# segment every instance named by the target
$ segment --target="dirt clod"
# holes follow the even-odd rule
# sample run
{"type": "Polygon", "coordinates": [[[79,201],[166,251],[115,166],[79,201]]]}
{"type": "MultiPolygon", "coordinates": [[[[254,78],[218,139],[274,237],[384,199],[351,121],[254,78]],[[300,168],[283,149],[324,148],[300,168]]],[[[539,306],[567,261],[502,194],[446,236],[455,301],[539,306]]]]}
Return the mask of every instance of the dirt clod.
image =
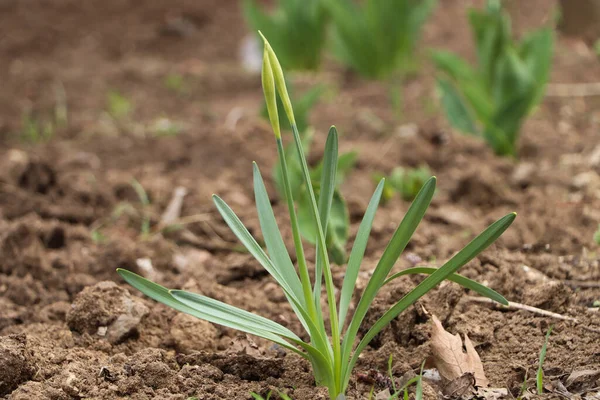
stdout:
{"type": "Polygon", "coordinates": [[[131,296],[128,291],[118,286],[113,282],[106,281],[86,288],[77,296],[67,316],[67,324],[73,330],[79,333],[95,334],[100,337],[105,337],[111,343],[118,343],[125,339],[135,331],[142,318],[148,313],[148,308],[142,303],[131,296]]]}
{"type": "Polygon", "coordinates": [[[31,378],[34,372],[34,366],[32,362],[30,351],[27,348],[27,340],[25,335],[20,334],[18,335],[0,336],[0,395],[4,395],[9,393],[17,387],[21,383],[31,378]]]}

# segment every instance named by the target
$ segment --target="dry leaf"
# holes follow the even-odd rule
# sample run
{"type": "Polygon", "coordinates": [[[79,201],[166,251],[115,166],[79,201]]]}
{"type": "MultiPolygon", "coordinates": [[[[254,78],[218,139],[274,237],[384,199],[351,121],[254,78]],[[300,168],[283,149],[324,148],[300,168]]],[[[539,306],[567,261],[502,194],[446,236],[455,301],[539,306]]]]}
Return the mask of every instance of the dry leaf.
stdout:
{"type": "Polygon", "coordinates": [[[441,376],[450,381],[452,381],[462,376],[466,373],[471,373],[475,376],[476,385],[482,387],[487,387],[489,382],[484,373],[484,369],[479,356],[469,338],[465,334],[465,340],[466,354],[463,350],[463,344],[459,335],[453,335],[446,331],[437,317],[432,314],[433,327],[431,341],[434,362],[441,376]]]}

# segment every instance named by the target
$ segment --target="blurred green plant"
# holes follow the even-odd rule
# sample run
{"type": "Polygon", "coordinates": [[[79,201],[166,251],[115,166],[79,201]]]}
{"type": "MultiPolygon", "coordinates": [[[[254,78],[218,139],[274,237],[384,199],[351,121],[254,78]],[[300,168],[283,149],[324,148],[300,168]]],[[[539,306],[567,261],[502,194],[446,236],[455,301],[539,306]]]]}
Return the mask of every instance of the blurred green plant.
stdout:
{"type": "Polygon", "coordinates": [[[483,137],[497,154],[515,156],[519,131],[525,118],[542,99],[549,74],[553,50],[554,37],[551,28],[544,28],[530,33],[517,42],[512,39],[510,17],[503,11],[499,0],[488,0],[485,10],[470,10],[469,17],[477,52],[477,64],[475,68],[456,55],[445,51],[434,52],[433,60],[441,74],[438,78],[438,87],[442,97],[442,105],[449,121],[455,128],[469,134],[483,137]]]}
{"type": "Polygon", "coordinates": [[[164,77],[164,86],[168,89],[178,94],[186,94],[188,90],[187,89],[185,79],[182,74],[176,73],[170,73],[164,77]]]}
{"type": "Polygon", "coordinates": [[[598,228],[594,234],[593,239],[594,240],[596,244],[600,245],[600,225],[599,223],[598,228]]]}
{"type": "Polygon", "coordinates": [[[271,44],[284,68],[290,70],[316,70],[320,66],[322,50],[326,40],[326,34],[327,16],[321,0],[278,0],[276,9],[269,13],[264,12],[255,0],[244,0],[243,5],[244,16],[247,22],[254,31],[262,31],[264,35],[271,38],[271,44]]]}
{"type": "Polygon", "coordinates": [[[29,111],[23,112],[21,126],[20,139],[28,143],[36,144],[50,140],[56,132],[55,125],[52,121],[44,121],[41,119],[36,117],[33,112],[29,111]]]}
{"type": "MultiPolygon", "coordinates": [[[[355,164],[357,155],[354,151],[341,154],[338,158],[335,184],[326,235],[326,241],[330,257],[336,264],[341,265],[347,262],[345,246],[349,236],[349,229],[350,223],[347,205],[339,190],[340,186],[355,164]]],[[[311,213],[311,202],[308,191],[303,178],[302,166],[293,143],[285,148],[285,155],[292,195],[298,208],[298,222],[301,235],[312,244],[316,244],[317,239],[316,224],[311,213]]],[[[309,171],[315,196],[319,196],[320,190],[320,184],[322,177],[323,159],[309,171]]],[[[277,164],[274,169],[273,176],[280,199],[285,199],[285,188],[281,166],[277,164]]],[[[310,152],[314,131],[310,129],[301,134],[301,140],[304,153],[308,157],[310,152]]]]}
{"type": "Polygon", "coordinates": [[[133,110],[133,104],[129,99],[119,92],[115,90],[110,90],[107,95],[107,112],[113,119],[118,120],[122,120],[129,116],[133,110]]]}
{"type": "MultiPolygon", "coordinates": [[[[430,170],[425,164],[417,168],[408,168],[398,167],[394,168],[385,183],[382,199],[385,203],[386,202],[392,199],[397,192],[401,197],[404,201],[412,201],[416,196],[424,184],[432,175],[430,170]]],[[[375,174],[374,179],[378,182],[384,177],[383,174],[375,174]]]]}
{"type": "Polygon", "coordinates": [[[436,0],[367,0],[360,2],[353,0],[322,0],[328,11],[334,26],[334,35],[333,39],[334,51],[343,63],[364,77],[372,79],[385,79],[394,72],[413,65],[414,61],[414,51],[419,38],[422,26],[436,4],[436,0]]]}

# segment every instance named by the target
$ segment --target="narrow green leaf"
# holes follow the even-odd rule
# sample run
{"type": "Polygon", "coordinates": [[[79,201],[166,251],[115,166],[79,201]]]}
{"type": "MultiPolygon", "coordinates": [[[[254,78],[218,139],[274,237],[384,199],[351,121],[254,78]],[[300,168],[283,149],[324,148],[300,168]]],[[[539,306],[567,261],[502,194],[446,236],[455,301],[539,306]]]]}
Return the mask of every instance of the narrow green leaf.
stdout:
{"type": "Polygon", "coordinates": [[[274,266],[272,262],[264,251],[248,231],[247,229],[231,209],[220,197],[213,195],[213,200],[218,210],[227,224],[235,235],[246,248],[255,258],[276,280],[286,291],[293,295],[299,304],[305,304],[299,299],[303,299],[295,295],[295,289],[289,286],[287,281],[282,276],[279,270],[274,266]]]}
{"type": "Polygon", "coordinates": [[[392,307],[372,326],[359,343],[351,359],[345,374],[345,382],[347,383],[349,378],[349,374],[358,359],[359,355],[373,338],[398,315],[449,276],[455,272],[492,244],[512,223],[516,217],[516,213],[511,213],[496,221],[441,267],[428,277],[392,307]]]}
{"type": "Polygon", "coordinates": [[[293,340],[300,340],[297,336],[287,328],[268,319],[211,298],[198,294],[181,290],[169,290],[169,292],[174,299],[194,310],[195,314],[198,318],[204,319],[213,318],[218,320],[229,321],[240,325],[244,325],[251,329],[253,328],[270,332],[280,335],[293,340]]]}
{"type": "Polygon", "coordinates": [[[363,293],[347,331],[343,341],[343,359],[345,360],[349,358],[354,344],[354,340],[361,324],[371,304],[392,268],[410,240],[413,234],[424,215],[430,203],[434,193],[436,184],[436,177],[431,177],[424,185],[407,212],[399,226],[388,244],[369,281],[363,293]]]}
{"type": "Polygon", "coordinates": [[[536,384],[537,392],[539,395],[543,394],[543,379],[544,375],[543,370],[543,365],[545,360],[549,338],[553,330],[553,326],[551,326],[546,333],[544,342],[542,348],[540,352],[538,368],[536,375],[536,384]]]}
{"type": "MultiPolygon", "coordinates": [[[[475,281],[458,274],[452,274],[445,279],[447,279],[491,299],[504,305],[508,305],[508,301],[501,295],[495,291],[475,281]]],[[[427,274],[429,275],[437,271],[437,268],[421,267],[415,267],[403,270],[389,277],[384,283],[384,285],[399,277],[412,274],[427,274]]]]}
{"type": "MultiPolygon", "coordinates": [[[[327,232],[329,218],[333,197],[335,191],[338,149],[338,134],[336,129],[333,125],[329,131],[323,156],[321,178],[318,204],[319,216],[321,225],[324,231],[327,232]]],[[[323,264],[324,260],[320,256],[319,242],[317,242],[316,257],[316,263],[313,293],[315,297],[315,304],[320,304],[321,288],[323,269],[323,264]]]]}
{"type": "MultiPolygon", "coordinates": [[[[244,323],[240,323],[234,319],[222,318],[203,313],[176,300],[170,293],[168,289],[127,270],[121,269],[116,269],[120,276],[128,283],[149,297],[176,310],[208,321],[214,323],[225,326],[261,337],[276,343],[305,357],[307,356],[281,337],[268,329],[263,329],[244,323]]],[[[293,341],[300,341],[296,335],[282,326],[270,321],[273,324],[277,325],[277,331],[286,333],[285,337],[293,341]]]]}
{"type": "Polygon", "coordinates": [[[301,282],[297,274],[286,247],[276,222],[272,207],[259,169],[256,163],[253,163],[253,168],[255,199],[260,225],[270,258],[281,279],[286,283],[286,287],[292,291],[301,304],[305,307],[303,300],[302,287],[301,282]]]}
{"type": "Polygon", "coordinates": [[[466,133],[474,135],[478,135],[478,131],[473,117],[470,111],[453,84],[444,79],[438,78],[437,81],[442,97],[442,105],[449,121],[452,126],[466,133]]]}
{"type": "Polygon", "coordinates": [[[339,307],[339,322],[340,330],[343,329],[349,306],[355,287],[357,278],[364,255],[370,234],[373,222],[385,185],[385,180],[381,179],[369,203],[358,230],[349,259],[344,278],[341,291],[339,307]]]}

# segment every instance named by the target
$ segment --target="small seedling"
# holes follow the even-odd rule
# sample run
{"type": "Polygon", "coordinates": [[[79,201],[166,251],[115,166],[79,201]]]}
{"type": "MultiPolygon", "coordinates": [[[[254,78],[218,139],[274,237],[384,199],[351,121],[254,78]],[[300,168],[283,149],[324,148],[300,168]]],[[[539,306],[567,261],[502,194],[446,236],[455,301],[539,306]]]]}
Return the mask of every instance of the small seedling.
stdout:
{"type": "MultiPolygon", "coordinates": [[[[264,397],[256,393],[252,392],[249,394],[256,400],[270,400],[271,398],[272,393],[273,392],[269,391],[266,397],[264,397]]],[[[282,392],[277,392],[278,396],[283,400],[293,400],[288,395],[282,392]]]]}
{"type": "Polygon", "coordinates": [[[176,73],[169,73],[164,79],[164,84],[166,88],[180,95],[186,93],[187,91],[186,85],[184,77],[180,74],[176,73]]]}
{"type": "Polygon", "coordinates": [[[334,50],[342,62],[362,76],[372,79],[385,79],[398,70],[405,69],[414,62],[414,52],[422,26],[436,4],[436,0],[367,0],[363,2],[357,2],[353,0],[322,0],[330,14],[334,27],[334,50]]]}
{"type": "Polygon", "coordinates": [[[596,244],[600,245],[600,225],[599,223],[598,228],[594,234],[593,239],[596,244]]]}
{"type": "Polygon", "coordinates": [[[123,95],[119,92],[115,90],[110,90],[107,96],[107,112],[113,119],[117,120],[122,120],[126,118],[130,115],[133,110],[133,105],[130,100],[123,95]]]}
{"type": "Polygon", "coordinates": [[[142,216],[142,220],[140,230],[142,238],[147,238],[150,234],[150,217],[148,211],[150,205],[150,201],[146,191],[140,183],[135,179],[131,180],[131,185],[136,193],[142,205],[142,211],[141,209],[142,216]]]}
{"type": "Polygon", "coordinates": [[[438,88],[441,93],[442,106],[451,125],[465,133],[482,137],[498,155],[516,156],[516,149],[519,131],[525,119],[542,99],[549,74],[553,49],[553,34],[551,28],[541,29],[526,35],[519,43],[511,38],[510,17],[502,9],[499,0],[488,0],[484,11],[471,10],[469,16],[477,51],[477,64],[474,69],[464,60],[451,53],[439,51],[432,56],[441,75],[438,79],[438,88]]]}
{"type": "MultiPolygon", "coordinates": [[[[334,191],[326,231],[326,241],[329,254],[335,264],[342,265],[347,261],[345,246],[349,236],[349,228],[350,222],[348,208],[339,188],[347,175],[355,165],[356,157],[356,152],[348,152],[338,156],[334,191]]],[[[298,223],[300,232],[303,238],[313,244],[317,244],[317,234],[311,212],[311,205],[308,191],[304,183],[301,161],[297,157],[295,146],[291,145],[285,149],[285,156],[288,169],[288,175],[293,198],[298,207],[298,223]]],[[[324,159],[319,164],[309,171],[314,193],[319,197],[324,159]]],[[[273,175],[280,198],[286,199],[285,180],[283,176],[283,171],[280,164],[275,167],[273,175]]],[[[310,150],[314,131],[308,130],[300,137],[304,152],[307,156],[310,150]]]]}
{"type": "Polygon", "coordinates": [[[55,135],[55,125],[50,121],[43,121],[40,119],[36,118],[32,112],[28,111],[23,114],[22,121],[22,127],[20,137],[23,141],[34,144],[48,141],[55,135]]]}
{"type": "Polygon", "coordinates": [[[320,66],[322,49],[326,39],[327,16],[321,0],[278,0],[276,9],[271,13],[265,13],[255,0],[244,0],[243,7],[244,15],[248,23],[255,32],[259,30],[272,39],[272,46],[277,53],[283,67],[290,70],[316,70],[320,66]]]}
{"type": "MultiPolygon", "coordinates": [[[[384,203],[388,201],[397,193],[400,194],[401,198],[406,201],[412,201],[418,193],[427,180],[432,176],[431,172],[427,166],[424,165],[417,168],[407,169],[400,167],[394,168],[385,184],[383,199],[384,203]]],[[[375,175],[375,179],[381,179],[381,175],[375,175]]]]}
{"type": "Polygon", "coordinates": [[[550,336],[553,328],[553,326],[551,326],[546,333],[544,342],[540,352],[538,369],[536,375],[536,384],[537,392],[539,395],[543,394],[543,377],[544,379],[543,366],[546,356],[548,341],[550,336]]]}
{"type": "Polygon", "coordinates": [[[338,153],[337,130],[331,129],[327,138],[322,165],[318,198],[315,193],[289,96],[286,90],[282,69],[273,50],[265,39],[262,78],[263,89],[275,138],[290,219],[297,263],[297,270],[292,262],[278,227],[269,197],[258,166],[253,164],[255,197],[259,222],[266,246],[265,252],[228,205],[218,195],[213,197],[216,207],[235,235],[281,287],[309,340],[305,342],[294,332],[279,323],[205,296],[181,290],[171,290],[126,270],[118,269],[118,273],[130,284],[152,298],[177,310],[211,322],[267,339],[309,361],[317,384],[327,387],[332,400],[344,399],[352,372],[363,350],[390,322],[424,295],[446,279],[457,281],[467,288],[504,304],[509,304],[500,294],[476,282],[456,274],[458,270],[493,243],[513,222],[515,213],[508,214],[494,223],[438,269],[403,270],[404,274],[424,273],[429,275],[388,310],[370,327],[362,327],[364,334],[359,337],[361,326],[377,294],[392,277],[387,277],[407,245],[430,204],[435,188],[436,180],[433,176],[425,184],[408,210],[383,253],[366,286],[352,316],[348,315],[361,263],[364,256],[374,217],[380,201],[384,185],[383,179],[378,185],[370,201],[358,230],[347,266],[338,301],[328,254],[326,234],[336,183],[338,153]],[[286,114],[292,126],[293,139],[300,165],[309,203],[309,211],[315,225],[316,245],[314,276],[310,275],[300,232],[276,105],[277,93],[282,100],[286,114]],[[326,307],[322,308],[322,290],[325,286],[326,307]]]}

